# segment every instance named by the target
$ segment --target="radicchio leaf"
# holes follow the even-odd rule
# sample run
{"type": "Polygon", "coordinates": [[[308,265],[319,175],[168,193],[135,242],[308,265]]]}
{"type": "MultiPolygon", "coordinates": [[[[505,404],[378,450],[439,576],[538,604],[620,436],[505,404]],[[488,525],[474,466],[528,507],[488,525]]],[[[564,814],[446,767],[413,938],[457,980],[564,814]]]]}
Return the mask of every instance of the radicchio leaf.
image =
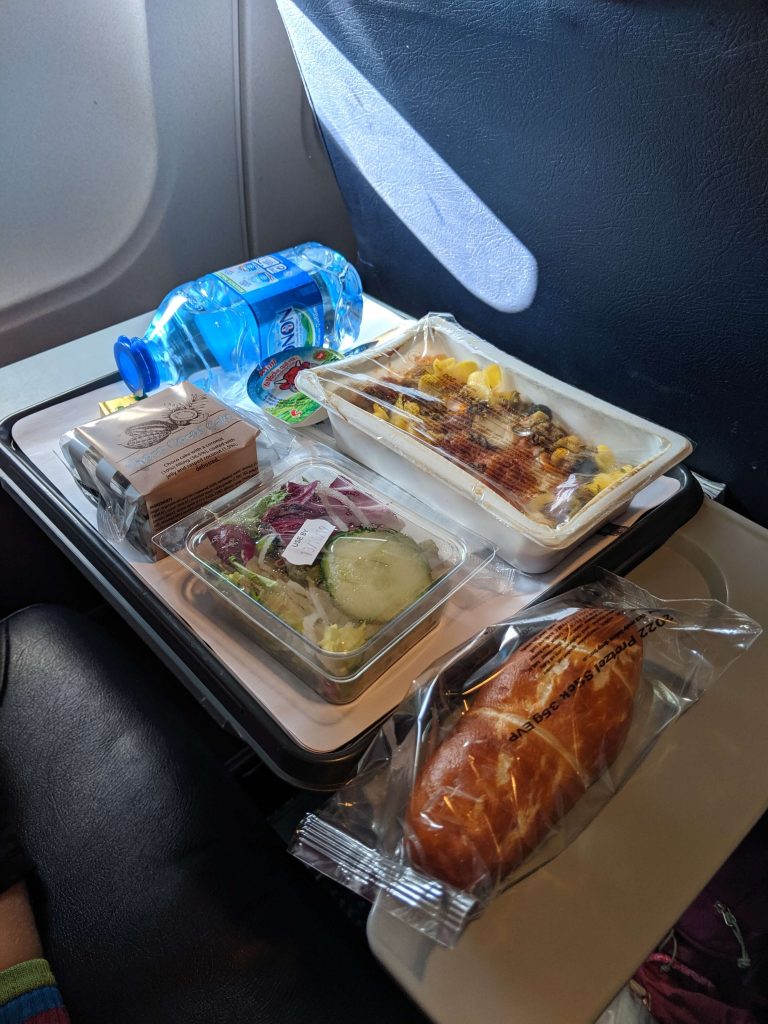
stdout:
{"type": "Polygon", "coordinates": [[[255,544],[253,539],[243,527],[233,524],[223,524],[206,532],[205,536],[212,544],[219,558],[226,562],[233,558],[242,563],[247,563],[253,556],[255,552],[255,544]]]}
{"type": "Polygon", "coordinates": [[[291,481],[287,484],[288,500],[301,504],[308,503],[313,497],[318,486],[318,481],[302,484],[291,481]]]}
{"type": "MultiPolygon", "coordinates": [[[[331,489],[340,493],[357,508],[361,511],[370,524],[378,528],[398,530],[402,528],[403,524],[399,517],[387,506],[383,504],[376,498],[358,489],[348,480],[340,476],[335,479],[330,485],[331,489]]],[[[344,518],[344,512],[349,516],[349,510],[337,500],[333,506],[333,510],[344,518]]],[[[349,524],[353,526],[362,525],[360,517],[349,524]]]]}
{"type": "Polygon", "coordinates": [[[262,528],[278,534],[283,545],[287,545],[306,520],[323,518],[325,514],[323,507],[319,502],[315,503],[302,504],[287,501],[269,509],[262,520],[262,528]]]}
{"type": "Polygon", "coordinates": [[[387,529],[401,529],[403,524],[391,509],[370,495],[358,490],[347,478],[337,477],[329,487],[323,487],[316,481],[309,483],[288,482],[285,489],[287,493],[283,500],[268,507],[261,517],[258,528],[261,533],[277,533],[283,546],[287,546],[306,520],[329,519],[339,531],[369,526],[387,529]]]}

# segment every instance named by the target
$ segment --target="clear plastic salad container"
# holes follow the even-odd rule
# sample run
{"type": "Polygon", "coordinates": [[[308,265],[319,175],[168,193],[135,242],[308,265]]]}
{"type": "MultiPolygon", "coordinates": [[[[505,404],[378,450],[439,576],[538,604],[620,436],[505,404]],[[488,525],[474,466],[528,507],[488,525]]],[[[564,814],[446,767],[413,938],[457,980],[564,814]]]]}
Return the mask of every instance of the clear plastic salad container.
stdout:
{"type": "Polygon", "coordinates": [[[494,546],[465,532],[458,534],[438,523],[440,517],[391,486],[343,456],[319,445],[294,451],[244,494],[243,489],[202,509],[155,536],[155,542],[221,595],[257,632],[263,648],[328,701],[341,704],[355,699],[393,662],[437,624],[443,603],[494,556],[494,546]]]}
{"type": "Polygon", "coordinates": [[[546,572],[588,535],[621,511],[633,495],[692,451],[689,440],[542,373],[475,336],[446,315],[431,315],[387,334],[369,352],[330,366],[301,372],[296,381],[300,390],[327,407],[338,445],[372,468],[438,507],[450,507],[454,519],[497,544],[500,554],[525,572],[546,572]]]}

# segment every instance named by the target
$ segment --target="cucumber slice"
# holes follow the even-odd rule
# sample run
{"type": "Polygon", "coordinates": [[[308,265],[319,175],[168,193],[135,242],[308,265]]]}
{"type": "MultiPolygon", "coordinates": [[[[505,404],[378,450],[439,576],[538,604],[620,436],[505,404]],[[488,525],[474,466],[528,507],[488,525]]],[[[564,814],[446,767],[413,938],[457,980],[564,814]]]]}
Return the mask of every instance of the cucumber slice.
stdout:
{"type": "Polygon", "coordinates": [[[326,547],[322,561],[324,581],[333,600],[344,613],[357,620],[382,623],[390,621],[417,599],[433,582],[428,563],[417,544],[408,537],[394,531],[382,530],[361,530],[337,535],[326,547]]]}

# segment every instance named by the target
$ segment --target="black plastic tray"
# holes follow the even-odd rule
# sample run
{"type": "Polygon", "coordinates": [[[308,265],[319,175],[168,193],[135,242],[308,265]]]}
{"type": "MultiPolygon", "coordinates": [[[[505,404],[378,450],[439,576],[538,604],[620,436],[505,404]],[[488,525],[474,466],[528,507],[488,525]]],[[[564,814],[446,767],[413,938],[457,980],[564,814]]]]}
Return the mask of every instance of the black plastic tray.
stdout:
{"type": "MultiPolygon", "coordinates": [[[[350,743],[329,753],[314,753],[297,744],[274,720],[183,621],[171,613],[163,602],[149,589],[93,527],[13,442],[13,424],[29,415],[120,380],[115,373],[6,418],[0,425],[0,468],[11,483],[10,492],[69,556],[75,559],[90,578],[214,715],[234,729],[278,775],[297,787],[316,790],[335,790],[353,774],[355,766],[379,723],[374,723],[350,743]]],[[[676,494],[615,537],[614,542],[564,580],[540,595],[533,604],[593,578],[597,569],[604,568],[623,576],[653,552],[697,511],[704,497],[697,481],[683,465],[669,472],[682,483],[676,494]]]]}

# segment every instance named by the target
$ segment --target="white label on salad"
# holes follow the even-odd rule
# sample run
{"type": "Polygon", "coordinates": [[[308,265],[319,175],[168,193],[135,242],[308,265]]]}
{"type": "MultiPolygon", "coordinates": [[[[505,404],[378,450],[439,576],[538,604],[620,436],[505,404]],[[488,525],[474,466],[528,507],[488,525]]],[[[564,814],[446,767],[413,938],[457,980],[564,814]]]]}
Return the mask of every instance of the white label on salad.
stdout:
{"type": "Polygon", "coordinates": [[[283,551],[282,556],[284,560],[294,565],[309,565],[313,563],[328,539],[335,529],[332,523],[324,519],[317,519],[313,520],[306,520],[283,551]]]}

